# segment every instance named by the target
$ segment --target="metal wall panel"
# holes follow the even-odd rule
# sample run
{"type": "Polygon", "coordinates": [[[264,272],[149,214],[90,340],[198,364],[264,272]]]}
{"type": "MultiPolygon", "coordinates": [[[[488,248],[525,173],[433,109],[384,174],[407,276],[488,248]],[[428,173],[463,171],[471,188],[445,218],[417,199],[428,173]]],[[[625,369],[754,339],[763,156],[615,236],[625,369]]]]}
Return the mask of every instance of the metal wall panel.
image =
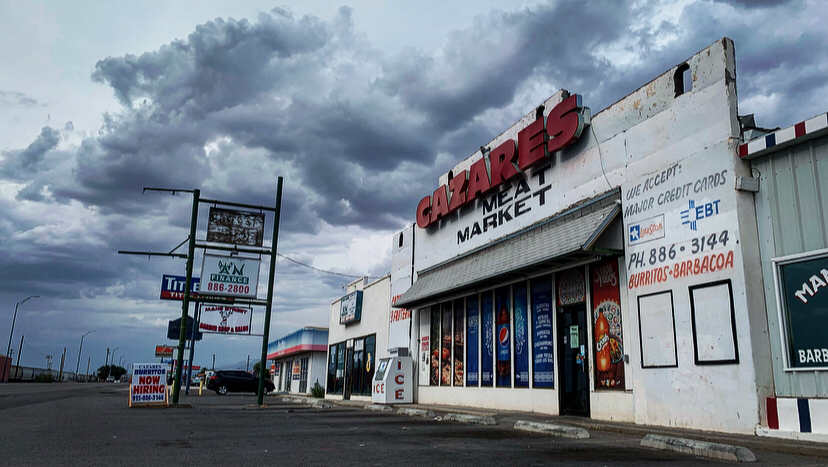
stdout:
{"type": "Polygon", "coordinates": [[[752,166],[761,172],[760,190],[756,195],[756,205],[762,263],[776,394],[780,397],[828,397],[828,371],[785,371],[785,357],[780,334],[783,330],[780,321],[771,259],[828,248],[828,137],[821,137],[787,148],[752,161],[752,166]]]}

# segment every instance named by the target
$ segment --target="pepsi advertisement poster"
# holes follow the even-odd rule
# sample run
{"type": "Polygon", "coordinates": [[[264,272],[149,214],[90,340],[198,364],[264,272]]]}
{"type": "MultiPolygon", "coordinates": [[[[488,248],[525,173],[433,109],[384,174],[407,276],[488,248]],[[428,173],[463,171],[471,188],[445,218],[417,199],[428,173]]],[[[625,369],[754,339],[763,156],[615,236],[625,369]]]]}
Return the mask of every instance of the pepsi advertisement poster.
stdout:
{"type": "Polygon", "coordinates": [[[481,297],[482,323],[483,335],[482,333],[483,348],[481,354],[481,386],[492,386],[493,378],[492,371],[494,364],[493,320],[493,306],[491,293],[483,293],[481,297]]]}
{"type": "Polygon", "coordinates": [[[514,375],[515,381],[515,387],[529,387],[529,363],[527,317],[527,285],[525,282],[514,285],[514,350],[515,354],[514,359],[515,371],[514,375]]]}
{"type": "Polygon", "coordinates": [[[479,381],[478,355],[479,329],[479,324],[478,305],[476,297],[469,297],[467,300],[467,361],[466,367],[467,371],[466,377],[468,386],[477,386],[479,381]]]}
{"type": "Polygon", "coordinates": [[[554,354],[551,303],[551,282],[548,277],[531,281],[533,337],[533,353],[534,357],[533,364],[533,388],[554,388],[554,354]]]}
{"type": "Polygon", "coordinates": [[[511,344],[510,333],[510,296],[508,287],[503,287],[497,290],[496,295],[497,312],[496,315],[496,346],[497,350],[496,369],[497,387],[511,387],[511,344]]]}

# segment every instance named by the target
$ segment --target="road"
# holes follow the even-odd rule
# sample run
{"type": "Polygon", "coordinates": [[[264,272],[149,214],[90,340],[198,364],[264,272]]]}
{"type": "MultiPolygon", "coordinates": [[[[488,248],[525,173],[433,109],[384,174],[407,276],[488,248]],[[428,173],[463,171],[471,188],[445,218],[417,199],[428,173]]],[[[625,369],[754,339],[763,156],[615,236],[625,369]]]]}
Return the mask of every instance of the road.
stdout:
{"type": "MultiPolygon", "coordinates": [[[[235,394],[220,397],[210,392],[198,397],[197,390],[181,398],[182,407],[129,409],[127,384],[87,384],[65,383],[61,384],[0,384],[0,465],[28,466],[63,465],[103,466],[136,465],[196,465],[204,467],[232,465],[349,466],[421,466],[441,465],[508,466],[518,465],[545,466],[698,466],[726,464],[717,461],[639,447],[640,437],[592,431],[586,440],[561,439],[514,430],[511,426],[483,426],[460,424],[340,406],[316,410],[304,404],[286,403],[273,396],[266,396],[266,409],[255,406],[256,396],[235,394]]],[[[826,459],[755,451],[759,465],[826,466],[826,459]]]]}

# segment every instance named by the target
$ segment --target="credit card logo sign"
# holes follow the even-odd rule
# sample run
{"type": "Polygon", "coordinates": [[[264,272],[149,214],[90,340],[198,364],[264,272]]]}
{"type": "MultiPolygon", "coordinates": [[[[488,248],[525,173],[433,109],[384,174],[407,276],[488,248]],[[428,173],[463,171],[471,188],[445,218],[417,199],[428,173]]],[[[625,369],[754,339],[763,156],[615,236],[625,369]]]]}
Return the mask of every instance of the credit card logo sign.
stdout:
{"type": "Polygon", "coordinates": [[[660,215],[631,224],[628,228],[628,245],[631,246],[657,239],[664,238],[665,234],[665,229],[664,214],[660,215]]]}

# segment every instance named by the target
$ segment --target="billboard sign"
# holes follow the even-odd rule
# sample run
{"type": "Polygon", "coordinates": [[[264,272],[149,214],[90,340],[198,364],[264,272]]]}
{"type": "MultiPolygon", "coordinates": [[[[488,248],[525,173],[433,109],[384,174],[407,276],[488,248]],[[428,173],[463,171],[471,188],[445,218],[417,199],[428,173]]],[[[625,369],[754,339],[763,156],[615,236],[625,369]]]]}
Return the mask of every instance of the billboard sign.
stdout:
{"type": "Polygon", "coordinates": [[[240,211],[211,207],[210,211],[206,241],[211,242],[260,247],[263,245],[263,236],[265,216],[263,213],[257,213],[240,211]]]}
{"type": "Polygon", "coordinates": [[[227,306],[221,305],[203,305],[201,309],[201,317],[199,323],[199,331],[211,333],[234,334],[242,334],[249,335],[250,333],[252,314],[252,307],[227,306]]]}
{"type": "Polygon", "coordinates": [[[133,368],[132,383],[130,387],[130,392],[129,407],[164,406],[168,406],[169,404],[166,380],[167,382],[167,365],[163,364],[134,364],[133,368]]]}
{"type": "Polygon", "coordinates": [[[172,357],[176,347],[172,346],[161,345],[157,345],[155,352],[155,357],[161,358],[168,357],[172,357]]]}
{"type": "MultiPolygon", "coordinates": [[[[180,318],[168,321],[168,329],[167,338],[173,340],[179,340],[182,319],[180,318]]],[[[192,340],[193,336],[192,329],[193,331],[193,317],[187,316],[185,335],[185,340],[192,340]]],[[[195,334],[195,340],[198,341],[202,340],[203,334],[197,331],[195,334]]]]}
{"type": "Polygon", "coordinates": [[[245,298],[256,298],[261,260],[257,259],[204,254],[201,277],[204,282],[202,293],[206,295],[245,298]]]}
{"type": "Polygon", "coordinates": [[[340,324],[347,324],[352,322],[361,321],[361,316],[363,297],[363,291],[355,291],[341,298],[340,324]]]}
{"type": "MultiPolygon", "coordinates": [[[[186,280],[186,276],[166,275],[166,274],[162,276],[161,292],[160,299],[165,300],[183,300],[184,296],[186,280]]],[[[191,293],[196,295],[199,290],[200,278],[196,277],[191,277],[191,293]]]]}

